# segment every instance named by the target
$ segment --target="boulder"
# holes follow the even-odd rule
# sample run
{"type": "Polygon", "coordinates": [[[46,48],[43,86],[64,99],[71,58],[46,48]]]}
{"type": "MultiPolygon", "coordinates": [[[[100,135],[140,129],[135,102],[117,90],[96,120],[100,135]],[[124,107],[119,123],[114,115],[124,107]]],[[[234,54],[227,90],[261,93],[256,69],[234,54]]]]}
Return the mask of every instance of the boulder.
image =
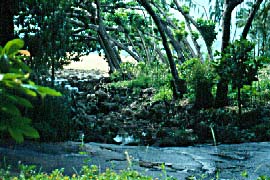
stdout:
{"type": "Polygon", "coordinates": [[[109,99],[109,95],[105,92],[101,90],[99,90],[95,92],[96,97],[97,97],[99,102],[102,102],[109,99]]]}
{"type": "Polygon", "coordinates": [[[105,102],[101,102],[99,105],[100,112],[107,114],[112,111],[118,111],[119,109],[119,107],[117,103],[105,102]]]}

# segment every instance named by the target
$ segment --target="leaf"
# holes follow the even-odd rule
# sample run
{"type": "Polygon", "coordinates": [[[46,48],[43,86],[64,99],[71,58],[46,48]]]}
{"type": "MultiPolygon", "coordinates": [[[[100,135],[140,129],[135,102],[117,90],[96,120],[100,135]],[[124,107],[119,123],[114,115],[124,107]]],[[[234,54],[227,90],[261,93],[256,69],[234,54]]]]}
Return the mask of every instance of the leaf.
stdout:
{"type": "Polygon", "coordinates": [[[24,140],[23,134],[22,133],[19,129],[15,128],[10,128],[12,127],[8,128],[8,130],[12,138],[19,143],[22,143],[24,140]]]}
{"type": "Polygon", "coordinates": [[[48,87],[36,86],[39,93],[43,96],[47,95],[56,96],[61,96],[61,93],[55,90],[48,87]]]}
{"type": "Polygon", "coordinates": [[[0,110],[4,112],[5,113],[15,116],[21,116],[21,114],[19,110],[15,105],[6,103],[6,104],[3,105],[0,110]]]}
{"type": "Polygon", "coordinates": [[[4,74],[3,80],[11,80],[24,78],[24,75],[20,74],[12,73],[8,73],[4,74]]]}
{"type": "Polygon", "coordinates": [[[20,51],[21,47],[22,49],[24,45],[24,41],[20,39],[16,39],[9,41],[5,46],[3,50],[4,50],[4,51],[7,55],[11,55],[17,53],[19,49],[20,51]]]}
{"type": "Polygon", "coordinates": [[[30,52],[27,50],[19,50],[18,52],[22,55],[27,56],[31,56],[30,52]]]}
{"type": "Polygon", "coordinates": [[[22,117],[14,117],[13,120],[14,120],[16,125],[19,126],[23,126],[25,124],[30,124],[32,120],[30,118],[22,117]]]}
{"type": "Polygon", "coordinates": [[[24,135],[28,137],[35,138],[39,138],[40,137],[38,131],[29,125],[27,124],[25,124],[25,125],[21,127],[21,130],[24,135]]]}
{"type": "Polygon", "coordinates": [[[36,92],[30,89],[26,88],[24,88],[20,89],[20,90],[27,95],[34,97],[38,96],[37,95],[36,92]]]}
{"type": "Polygon", "coordinates": [[[32,104],[31,103],[31,102],[24,98],[19,97],[14,95],[8,95],[7,98],[12,102],[15,104],[17,104],[23,106],[27,108],[33,108],[32,104]]]}

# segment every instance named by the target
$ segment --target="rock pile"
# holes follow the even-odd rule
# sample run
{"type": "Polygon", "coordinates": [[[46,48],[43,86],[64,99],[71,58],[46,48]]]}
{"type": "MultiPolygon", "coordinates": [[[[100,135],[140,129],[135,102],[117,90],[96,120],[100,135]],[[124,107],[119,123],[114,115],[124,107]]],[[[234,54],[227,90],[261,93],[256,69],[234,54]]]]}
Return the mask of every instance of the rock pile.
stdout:
{"type": "Polygon", "coordinates": [[[185,145],[192,144],[197,138],[193,134],[192,130],[190,131],[183,129],[179,123],[178,117],[175,112],[178,107],[170,102],[165,101],[153,102],[152,98],[155,92],[155,88],[136,89],[136,91],[131,88],[123,87],[118,87],[118,88],[107,86],[107,83],[110,82],[110,78],[97,75],[91,74],[78,70],[76,71],[72,71],[68,74],[64,72],[58,74],[58,79],[62,79],[67,78],[67,81],[62,81],[62,85],[78,88],[78,91],[71,93],[73,101],[72,112],[73,116],[71,121],[75,122],[76,129],[80,129],[84,134],[84,139],[87,143],[90,141],[108,143],[130,144],[163,145],[185,145]]]}

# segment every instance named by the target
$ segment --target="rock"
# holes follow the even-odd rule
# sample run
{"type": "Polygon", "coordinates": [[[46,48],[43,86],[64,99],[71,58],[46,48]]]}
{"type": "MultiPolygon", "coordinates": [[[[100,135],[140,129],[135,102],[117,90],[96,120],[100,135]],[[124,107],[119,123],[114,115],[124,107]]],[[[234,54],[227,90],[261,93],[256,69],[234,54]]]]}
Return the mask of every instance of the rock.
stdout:
{"type": "Polygon", "coordinates": [[[157,120],[161,120],[163,117],[167,116],[168,113],[167,110],[168,107],[164,104],[166,103],[160,102],[155,102],[157,103],[153,104],[149,111],[152,118],[153,119],[157,120]]]}
{"type": "Polygon", "coordinates": [[[125,108],[121,110],[121,114],[128,116],[133,116],[134,115],[134,111],[133,111],[129,108],[125,108]]]}
{"type": "Polygon", "coordinates": [[[134,112],[134,117],[138,119],[145,119],[149,118],[149,111],[144,108],[142,108],[139,110],[134,112]]]}
{"type": "Polygon", "coordinates": [[[94,94],[88,94],[87,93],[86,98],[88,101],[93,101],[96,97],[96,95],[94,94]]]}
{"type": "Polygon", "coordinates": [[[151,87],[151,88],[142,89],[140,95],[144,98],[148,98],[146,97],[151,96],[155,93],[155,89],[151,87]]]}
{"type": "MultiPolygon", "coordinates": [[[[127,156],[132,162],[132,169],[143,173],[144,174],[153,176],[158,179],[162,173],[161,165],[163,166],[168,177],[172,176],[178,179],[188,179],[188,177],[197,176],[192,179],[201,179],[200,175],[204,174],[207,175],[206,179],[215,179],[218,170],[220,179],[242,179],[241,172],[247,170],[249,176],[245,179],[256,179],[261,175],[265,175],[269,176],[270,146],[270,142],[255,143],[233,144],[229,145],[225,144],[216,146],[202,145],[191,147],[174,147],[158,148],[146,146],[127,146],[107,144],[91,143],[85,143],[84,151],[88,153],[83,155],[79,154],[81,142],[42,143],[25,141],[23,144],[11,144],[3,142],[0,145],[0,158],[5,158],[6,162],[16,168],[19,161],[25,164],[36,164],[38,169],[42,167],[42,171],[50,172],[54,169],[65,168],[64,174],[70,175],[74,174],[74,169],[80,170],[83,165],[97,165],[103,173],[109,167],[113,168],[117,172],[122,169],[128,168],[127,156]],[[92,160],[88,162],[84,161],[89,158],[92,160]]],[[[114,135],[119,144],[123,142],[123,136],[114,135]]],[[[15,169],[17,173],[20,169],[15,169]]]]}
{"type": "Polygon", "coordinates": [[[100,102],[104,101],[109,99],[109,95],[105,92],[101,90],[99,90],[95,92],[95,94],[99,101],[100,102]]]}
{"type": "Polygon", "coordinates": [[[92,114],[96,114],[97,113],[99,108],[97,106],[94,102],[90,102],[89,104],[88,102],[88,105],[86,109],[85,109],[87,114],[91,115],[92,114]]]}
{"type": "Polygon", "coordinates": [[[103,77],[99,80],[103,83],[111,83],[112,81],[110,77],[103,77]]]}
{"type": "Polygon", "coordinates": [[[138,105],[137,101],[134,101],[134,102],[130,104],[130,108],[133,110],[137,109],[137,103],[138,105]]]}
{"type": "Polygon", "coordinates": [[[100,112],[107,114],[112,111],[118,111],[119,109],[119,107],[117,103],[105,102],[101,102],[99,105],[100,112]]]}

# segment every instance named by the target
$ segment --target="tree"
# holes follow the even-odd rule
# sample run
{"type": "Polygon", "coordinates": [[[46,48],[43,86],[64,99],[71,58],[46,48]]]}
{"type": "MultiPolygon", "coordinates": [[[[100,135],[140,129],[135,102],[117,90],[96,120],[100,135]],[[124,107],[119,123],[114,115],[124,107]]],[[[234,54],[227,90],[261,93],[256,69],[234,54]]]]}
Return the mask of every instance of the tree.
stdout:
{"type": "MultiPolygon", "coordinates": [[[[262,9],[261,7],[258,12],[255,16],[254,19],[253,26],[251,26],[250,34],[250,38],[256,40],[257,42],[256,50],[257,56],[270,56],[270,50],[269,52],[270,47],[269,43],[267,43],[270,39],[270,26],[269,28],[270,22],[270,12],[269,14],[270,6],[270,2],[265,2],[261,4],[262,9]]],[[[238,23],[239,21],[240,27],[244,24],[243,22],[245,14],[244,9],[239,14],[238,23]]]]}
{"type": "MultiPolygon", "coordinates": [[[[232,11],[242,3],[247,2],[254,4],[250,11],[249,16],[245,17],[247,21],[243,26],[244,28],[242,37],[246,38],[249,31],[253,29],[251,25],[259,11],[263,0],[257,0],[253,3],[249,0],[241,0],[209,1],[216,4],[211,9],[216,10],[211,15],[211,19],[203,17],[196,19],[189,14],[190,9],[196,7],[196,3],[194,3],[190,0],[180,1],[175,0],[171,1],[158,0],[150,1],[134,1],[112,0],[106,1],[68,0],[70,1],[56,0],[48,2],[43,1],[25,1],[13,4],[9,3],[15,10],[17,4],[20,9],[15,17],[16,25],[23,27],[17,32],[21,37],[23,34],[28,49],[32,51],[32,67],[40,73],[43,68],[46,72],[51,66],[52,81],[54,78],[54,69],[60,67],[66,60],[67,52],[74,54],[79,53],[86,54],[97,50],[101,55],[103,52],[109,64],[111,73],[116,69],[120,70],[121,59],[121,55],[124,51],[138,61],[161,61],[169,65],[173,78],[173,86],[176,91],[184,92],[178,85],[182,83],[178,76],[176,65],[182,63],[188,59],[199,57],[203,63],[205,59],[202,54],[198,39],[202,39],[207,49],[208,57],[213,60],[212,45],[216,37],[215,29],[222,18],[222,41],[221,54],[230,43],[231,37],[231,18],[232,11]],[[184,19],[184,21],[169,12],[177,10],[184,19]],[[190,37],[193,41],[188,41],[190,37]],[[190,7],[186,6],[187,2],[190,7]]],[[[216,106],[220,107],[228,104],[228,83],[224,77],[220,74],[220,81],[217,86],[216,101],[216,106]]],[[[266,43],[261,43],[264,48],[266,43]]]]}
{"type": "MultiPolygon", "coordinates": [[[[244,2],[244,0],[239,0],[235,1],[229,0],[225,0],[224,3],[224,10],[222,18],[222,40],[221,53],[225,53],[225,50],[228,46],[230,42],[230,38],[231,32],[230,33],[231,19],[232,15],[231,14],[234,9],[240,4],[244,2]]],[[[227,98],[228,90],[228,81],[226,81],[226,77],[224,77],[221,73],[220,75],[220,80],[217,85],[216,99],[215,106],[218,107],[222,107],[228,105],[228,96],[227,98]]],[[[259,7],[262,2],[262,0],[257,0],[253,8],[250,12],[250,14],[247,22],[245,26],[241,37],[245,39],[250,28],[255,15],[258,10],[259,7]]]]}
{"type": "Polygon", "coordinates": [[[47,73],[48,70],[51,69],[51,73],[52,85],[53,85],[55,69],[61,68],[63,64],[67,64],[70,60],[69,56],[75,48],[72,48],[71,37],[70,39],[72,27],[67,20],[66,12],[70,6],[70,1],[55,0],[51,1],[25,1],[20,3],[19,6],[20,11],[18,11],[15,20],[15,25],[20,28],[15,32],[25,40],[25,45],[28,50],[32,52],[31,55],[30,65],[31,67],[37,75],[47,73]]]}
{"type": "MultiPolygon", "coordinates": [[[[179,77],[178,72],[176,68],[175,62],[174,62],[172,54],[168,43],[167,38],[165,33],[167,32],[168,34],[168,30],[166,26],[165,27],[161,20],[153,10],[148,2],[144,0],[139,0],[138,2],[142,5],[151,16],[153,19],[158,28],[159,32],[161,36],[163,45],[165,49],[170,66],[171,71],[173,78],[173,88],[174,86],[176,93],[174,94],[181,93],[179,92],[184,93],[183,90],[179,89],[179,85],[178,84],[182,82],[180,81],[179,77]]],[[[175,95],[176,97],[177,99],[177,95],[175,95]]]]}

